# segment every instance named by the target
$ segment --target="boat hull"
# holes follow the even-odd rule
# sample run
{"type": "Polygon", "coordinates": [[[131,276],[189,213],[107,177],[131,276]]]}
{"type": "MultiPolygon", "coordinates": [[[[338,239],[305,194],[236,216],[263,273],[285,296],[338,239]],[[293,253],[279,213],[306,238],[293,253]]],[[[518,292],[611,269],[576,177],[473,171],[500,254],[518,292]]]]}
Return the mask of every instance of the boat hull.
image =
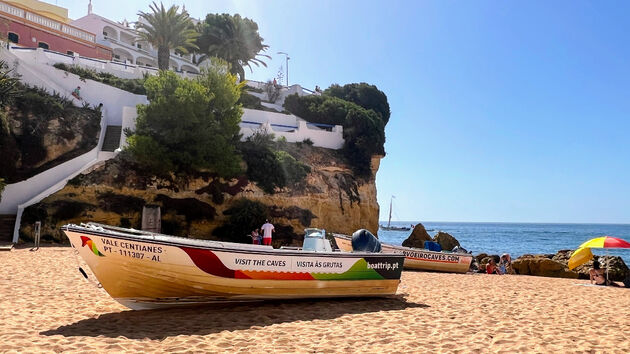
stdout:
{"type": "Polygon", "coordinates": [[[258,246],[248,245],[239,250],[238,244],[210,242],[206,245],[199,245],[204,241],[198,241],[194,244],[184,244],[173,242],[174,237],[151,240],[145,236],[139,239],[125,234],[106,232],[75,226],[64,226],[63,230],[73,246],[88,265],[104,289],[115,299],[124,305],[133,309],[145,309],[230,301],[245,301],[275,299],[388,296],[396,293],[404,258],[397,255],[367,254],[347,258],[344,253],[324,253],[275,250],[268,246],[258,246]]]}
{"type": "MultiPolygon", "coordinates": [[[[428,250],[397,246],[381,243],[383,253],[396,253],[405,255],[404,265],[404,269],[459,273],[465,273],[469,270],[472,259],[472,255],[468,254],[464,254],[430,251],[428,250]]],[[[334,234],[335,240],[339,249],[345,252],[352,252],[352,245],[350,237],[343,235],[334,234]]]]}

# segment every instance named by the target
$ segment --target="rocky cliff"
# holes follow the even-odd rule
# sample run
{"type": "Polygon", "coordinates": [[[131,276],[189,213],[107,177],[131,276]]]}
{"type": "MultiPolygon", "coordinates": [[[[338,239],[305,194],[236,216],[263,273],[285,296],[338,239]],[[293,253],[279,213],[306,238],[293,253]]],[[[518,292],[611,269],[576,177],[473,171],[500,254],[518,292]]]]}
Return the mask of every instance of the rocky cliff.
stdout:
{"type": "Polygon", "coordinates": [[[51,95],[40,89],[20,86],[20,92],[13,104],[3,108],[0,114],[0,168],[0,178],[4,178],[6,183],[14,183],[24,180],[82,154],[96,147],[100,130],[101,112],[87,107],[76,107],[68,100],[58,96],[51,95]]]}
{"type": "MultiPolygon", "coordinates": [[[[207,239],[220,239],[212,231],[226,223],[230,209],[237,201],[245,199],[260,202],[265,205],[277,231],[273,241],[275,245],[301,244],[304,227],[324,228],[328,231],[351,233],[360,228],[365,228],[375,233],[378,229],[379,207],[377,203],[374,177],[367,180],[356,178],[338,151],[318,148],[304,144],[296,148],[300,160],[311,167],[311,171],[302,184],[267,194],[245,177],[225,181],[209,173],[160,177],[144,172],[123,154],[98,166],[70,181],[63,189],[25,210],[20,231],[22,239],[31,239],[33,222],[42,220],[42,239],[57,242],[67,242],[58,228],[67,223],[77,223],[90,221],[140,229],[143,205],[152,204],[160,206],[162,217],[162,231],[169,234],[207,239]]],[[[372,176],[376,175],[381,157],[374,157],[372,163],[372,176]]],[[[236,240],[244,235],[234,235],[236,240]]]]}

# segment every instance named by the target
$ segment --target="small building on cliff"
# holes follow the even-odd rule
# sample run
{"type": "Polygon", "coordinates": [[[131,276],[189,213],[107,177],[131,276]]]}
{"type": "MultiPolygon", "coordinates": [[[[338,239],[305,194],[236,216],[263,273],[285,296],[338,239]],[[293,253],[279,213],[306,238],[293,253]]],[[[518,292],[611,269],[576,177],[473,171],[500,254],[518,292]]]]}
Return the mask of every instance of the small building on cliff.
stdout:
{"type": "MultiPolygon", "coordinates": [[[[113,53],[113,60],[118,62],[151,67],[157,67],[157,48],[155,48],[149,43],[138,38],[138,32],[125,20],[119,23],[105,18],[92,12],[92,4],[90,0],[87,15],[80,18],[72,22],[72,25],[82,29],[96,34],[96,42],[100,44],[111,48],[113,53]]],[[[171,51],[169,62],[170,68],[178,72],[200,73],[193,60],[192,54],[181,55],[171,51]]]]}

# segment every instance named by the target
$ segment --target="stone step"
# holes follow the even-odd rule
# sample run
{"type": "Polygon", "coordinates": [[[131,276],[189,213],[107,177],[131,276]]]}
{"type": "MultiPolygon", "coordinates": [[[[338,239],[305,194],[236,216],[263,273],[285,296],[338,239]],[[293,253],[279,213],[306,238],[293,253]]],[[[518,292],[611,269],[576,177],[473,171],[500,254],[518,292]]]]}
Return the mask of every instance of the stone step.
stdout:
{"type": "Polygon", "coordinates": [[[122,126],[107,126],[103,144],[101,150],[106,151],[112,152],[117,149],[120,145],[120,141],[122,130],[122,126]]]}
{"type": "Polygon", "coordinates": [[[4,243],[11,242],[13,238],[13,233],[16,219],[16,215],[0,215],[0,243],[4,243]]]}

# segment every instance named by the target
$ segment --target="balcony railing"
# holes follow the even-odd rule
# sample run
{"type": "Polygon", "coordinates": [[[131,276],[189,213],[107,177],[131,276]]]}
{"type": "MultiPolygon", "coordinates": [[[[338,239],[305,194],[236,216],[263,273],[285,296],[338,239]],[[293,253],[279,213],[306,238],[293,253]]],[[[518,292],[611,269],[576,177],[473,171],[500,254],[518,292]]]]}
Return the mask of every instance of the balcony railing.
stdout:
{"type": "Polygon", "coordinates": [[[37,24],[43,27],[64,33],[77,38],[94,43],[95,43],[95,35],[93,34],[51,19],[47,17],[16,7],[4,2],[0,1],[0,12],[4,12],[16,17],[22,18],[26,20],[37,24]]]}

